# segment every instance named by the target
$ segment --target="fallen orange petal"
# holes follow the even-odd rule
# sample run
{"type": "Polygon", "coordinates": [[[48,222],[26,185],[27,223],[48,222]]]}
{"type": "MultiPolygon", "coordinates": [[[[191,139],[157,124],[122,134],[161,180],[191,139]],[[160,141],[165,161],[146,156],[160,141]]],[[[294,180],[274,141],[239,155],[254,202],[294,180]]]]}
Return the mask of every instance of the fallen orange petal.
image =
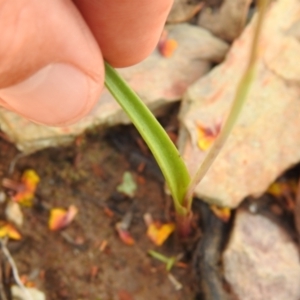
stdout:
{"type": "Polygon", "coordinates": [[[22,176],[21,181],[22,182],[26,185],[28,189],[33,190],[31,191],[35,192],[37,185],[40,181],[40,177],[38,175],[34,170],[30,169],[24,172],[22,176]]]}
{"type": "Polygon", "coordinates": [[[167,58],[171,57],[174,53],[174,52],[178,46],[178,44],[176,40],[172,39],[167,39],[166,41],[162,42],[159,46],[159,50],[162,56],[166,57],[167,58]]]}
{"type": "Polygon", "coordinates": [[[220,219],[224,222],[228,222],[230,218],[231,214],[231,210],[229,208],[225,207],[219,207],[215,205],[211,205],[210,207],[214,214],[220,219]]]}
{"type": "Polygon", "coordinates": [[[158,49],[162,56],[166,57],[167,58],[171,57],[178,46],[178,44],[176,40],[172,39],[168,39],[168,32],[165,30],[163,30],[160,39],[158,43],[158,49]]]}
{"type": "Polygon", "coordinates": [[[57,208],[51,209],[50,213],[49,224],[48,222],[49,228],[50,230],[54,231],[59,230],[65,227],[71,223],[75,217],[78,212],[78,209],[73,205],[71,205],[68,210],[63,209],[61,208],[57,208]]]}
{"type": "Polygon", "coordinates": [[[21,178],[21,185],[24,187],[13,196],[13,200],[21,204],[21,205],[30,207],[32,206],[32,202],[37,186],[40,181],[40,178],[34,170],[30,169],[24,172],[21,178]]]}
{"type": "Polygon", "coordinates": [[[214,131],[201,125],[202,124],[197,124],[198,142],[198,146],[201,150],[205,151],[209,149],[217,137],[220,129],[216,128],[216,130],[214,131]]]}
{"type": "Polygon", "coordinates": [[[15,240],[19,240],[21,239],[21,235],[11,224],[7,223],[2,223],[0,226],[0,238],[8,237],[15,240]]]}
{"type": "Polygon", "coordinates": [[[131,245],[130,246],[135,244],[135,240],[133,238],[130,234],[128,230],[127,230],[122,227],[122,223],[121,222],[116,224],[116,229],[121,240],[121,241],[127,245],[131,245]]]}
{"type": "Polygon", "coordinates": [[[173,223],[168,223],[160,225],[160,224],[153,222],[148,226],[147,235],[149,238],[155,245],[160,246],[161,246],[170,235],[175,229],[175,224],[173,223]]]}

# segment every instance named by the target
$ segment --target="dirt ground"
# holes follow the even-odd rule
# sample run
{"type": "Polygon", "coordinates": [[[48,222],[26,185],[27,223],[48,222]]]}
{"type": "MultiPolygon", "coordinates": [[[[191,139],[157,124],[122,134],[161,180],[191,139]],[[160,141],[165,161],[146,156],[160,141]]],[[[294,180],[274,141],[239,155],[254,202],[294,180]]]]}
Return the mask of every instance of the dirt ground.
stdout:
{"type": "Polygon", "coordinates": [[[34,208],[24,208],[24,225],[19,229],[23,237],[20,242],[9,242],[9,248],[16,263],[21,276],[25,276],[39,289],[45,293],[47,299],[94,299],[101,300],[195,299],[196,283],[191,261],[191,252],[181,245],[174,234],[162,247],[155,247],[147,237],[143,215],[149,211],[154,218],[163,221],[172,220],[171,199],[165,195],[162,175],[134,129],[129,127],[120,127],[106,131],[96,129],[85,136],[79,137],[74,144],[64,148],[49,149],[18,159],[12,175],[8,174],[9,166],[18,153],[14,146],[4,140],[0,140],[0,156],[1,180],[7,177],[18,180],[25,169],[35,169],[41,179],[36,196],[34,208]],[[51,232],[48,228],[49,209],[56,207],[67,207],[72,204],[80,210],[73,223],[62,232],[51,232]],[[173,267],[172,274],[184,286],[178,292],[168,277],[164,264],[149,257],[146,251],[153,249],[168,256],[183,254],[182,261],[186,263],[186,268],[173,267]],[[133,215],[130,231],[136,242],[133,246],[125,245],[118,236],[115,229],[115,224],[131,211],[133,215]],[[138,192],[133,199],[124,196],[115,190],[122,180],[123,172],[130,170],[138,183],[138,192]],[[104,240],[108,245],[103,252],[100,248],[104,240]],[[141,173],[136,170],[140,165],[146,165],[141,173]],[[106,215],[107,208],[113,212],[113,216],[106,215]]]}

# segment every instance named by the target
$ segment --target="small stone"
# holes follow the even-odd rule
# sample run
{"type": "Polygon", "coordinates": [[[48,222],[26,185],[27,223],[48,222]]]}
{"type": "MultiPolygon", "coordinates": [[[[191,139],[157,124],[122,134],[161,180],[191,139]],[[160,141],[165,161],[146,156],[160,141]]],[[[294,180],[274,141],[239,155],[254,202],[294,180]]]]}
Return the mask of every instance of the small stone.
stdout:
{"type": "Polygon", "coordinates": [[[263,216],[257,214],[255,215],[244,210],[238,210],[236,216],[234,227],[229,243],[224,253],[223,258],[224,274],[225,278],[230,285],[232,292],[236,295],[238,300],[300,300],[300,271],[299,256],[297,248],[289,235],[277,224],[263,216]]]}
{"type": "Polygon", "coordinates": [[[251,0],[224,0],[220,8],[215,11],[208,7],[203,9],[199,15],[198,24],[212,32],[215,36],[219,37],[227,41],[233,41],[239,36],[243,29],[245,25],[251,0]]]}

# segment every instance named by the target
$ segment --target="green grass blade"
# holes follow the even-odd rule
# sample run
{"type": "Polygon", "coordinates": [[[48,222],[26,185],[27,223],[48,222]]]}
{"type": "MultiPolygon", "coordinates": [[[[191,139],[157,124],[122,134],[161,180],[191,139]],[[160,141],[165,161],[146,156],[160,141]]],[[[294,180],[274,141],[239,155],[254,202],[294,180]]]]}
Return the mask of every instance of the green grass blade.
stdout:
{"type": "Polygon", "coordinates": [[[184,198],[190,181],[190,177],[186,167],[177,149],[165,131],[144,103],[140,99],[135,92],[131,89],[114,68],[113,68],[107,63],[105,63],[105,72],[106,70],[105,85],[129,117],[147,144],[156,160],[165,178],[171,193],[173,196],[176,212],[184,216],[187,212],[183,205],[184,198]]]}

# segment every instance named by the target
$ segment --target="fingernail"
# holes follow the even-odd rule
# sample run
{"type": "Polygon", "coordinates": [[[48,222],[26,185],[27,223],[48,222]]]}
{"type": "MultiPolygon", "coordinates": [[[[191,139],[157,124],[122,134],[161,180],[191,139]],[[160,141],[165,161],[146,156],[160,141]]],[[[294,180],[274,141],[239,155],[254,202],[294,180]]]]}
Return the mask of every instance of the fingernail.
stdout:
{"type": "Polygon", "coordinates": [[[83,114],[88,106],[90,85],[92,80],[86,75],[78,69],[70,65],[61,63],[56,63],[47,66],[41,69],[29,78],[22,82],[4,89],[0,89],[0,97],[14,110],[25,117],[38,123],[54,126],[65,125],[71,123],[83,114]]]}

